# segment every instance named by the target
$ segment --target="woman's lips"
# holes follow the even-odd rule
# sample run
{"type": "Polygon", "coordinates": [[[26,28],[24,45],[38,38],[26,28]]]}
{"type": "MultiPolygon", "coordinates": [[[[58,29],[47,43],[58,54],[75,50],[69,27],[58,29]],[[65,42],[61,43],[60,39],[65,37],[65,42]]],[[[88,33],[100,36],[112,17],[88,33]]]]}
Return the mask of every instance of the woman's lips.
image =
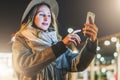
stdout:
{"type": "Polygon", "coordinates": [[[42,23],[42,25],[46,26],[47,25],[49,24],[47,23],[42,23]]]}

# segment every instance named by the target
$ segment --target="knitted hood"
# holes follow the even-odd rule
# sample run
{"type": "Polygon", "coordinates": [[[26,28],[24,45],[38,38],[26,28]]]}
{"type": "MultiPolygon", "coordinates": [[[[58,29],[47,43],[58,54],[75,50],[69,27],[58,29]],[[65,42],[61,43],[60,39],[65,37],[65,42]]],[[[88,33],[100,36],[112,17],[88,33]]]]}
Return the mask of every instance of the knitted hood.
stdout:
{"type": "Polygon", "coordinates": [[[57,19],[59,10],[58,4],[56,0],[31,0],[31,1],[28,5],[22,17],[21,23],[22,22],[23,22],[30,10],[36,5],[44,2],[45,3],[46,3],[50,6],[52,11],[55,15],[57,19]]]}

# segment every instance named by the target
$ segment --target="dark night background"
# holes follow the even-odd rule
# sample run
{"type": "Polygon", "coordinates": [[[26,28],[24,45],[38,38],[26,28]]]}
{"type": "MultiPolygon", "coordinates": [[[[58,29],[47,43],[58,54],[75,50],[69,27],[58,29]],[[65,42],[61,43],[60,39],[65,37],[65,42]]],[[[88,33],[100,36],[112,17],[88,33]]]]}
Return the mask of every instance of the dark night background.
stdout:
{"type": "MultiPolygon", "coordinates": [[[[99,29],[99,31],[98,38],[112,34],[120,32],[120,0],[57,0],[59,4],[60,7],[58,8],[60,9],[58,19],[60,25],[59,29],[59,33],[64,37],[67,33],[67,29],[68,27],[72,27],[74,29],[80,29],[84,27],[83,25],[85,22],[87,12],[90,11],[94,12],[96,15],[95,22],[99,29]]],[[[17,31],[20,27],[20,23],[22,15],[24,11],[27,6],[27,4],[31,1],[29,0],[1,0],[0,5],[0,28],[1,26],[0,33],[0,52],[10,52],[11,50],[11,45],[10,41],[11,39],[11,35],[17,31]]],[[[82,33],[78,34],[81,36],[82,42],[85,39],[82,33]]]]}

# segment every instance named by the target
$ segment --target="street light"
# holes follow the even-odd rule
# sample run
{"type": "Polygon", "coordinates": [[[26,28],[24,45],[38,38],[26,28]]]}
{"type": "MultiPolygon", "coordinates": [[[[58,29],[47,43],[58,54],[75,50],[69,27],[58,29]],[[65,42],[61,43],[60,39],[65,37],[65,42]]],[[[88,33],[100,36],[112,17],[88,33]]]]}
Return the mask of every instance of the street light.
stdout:
{"type": "Polygon", "coordinates": [[[113,52],[115,53],[113,54],[115,58],[119,55],[118,54],[117,52],[113,52]]]}
{"type": "Polygon", "coordinates": [[[105,40],[104,42],[104,46],[105,44],[106,46],[110,45],[110,41],[109,40],[105,40]]]}
{"type": "Polygon", "coordinates": [[[68,30],[68,34],[69,33],[73,32],[73,28],[68,28],[67,32],[68,30]]]}
{"type": "Polygon", "coordinates": [[[117,38],[116,37],[112,37],[111,40],[113,42],[117,42],[117,38]]]}

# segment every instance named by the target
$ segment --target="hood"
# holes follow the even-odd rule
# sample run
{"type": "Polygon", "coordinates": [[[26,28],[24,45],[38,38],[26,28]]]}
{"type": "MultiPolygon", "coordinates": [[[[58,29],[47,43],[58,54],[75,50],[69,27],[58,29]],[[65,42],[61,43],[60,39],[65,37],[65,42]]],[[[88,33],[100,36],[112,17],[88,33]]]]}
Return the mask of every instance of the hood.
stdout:
{"type": "Polygon", "coordinates": [[[59,10],[58,4],[56,0],[31,0],[31,1],[28,5],[22,17],[21,23],[22,22],[23,22],[29,12],[32,8],[33,7],[38,4],[42,3],[42,2],[46,3],[50,6],[53,13],[54,13],[57,19],[59,10]]]}

